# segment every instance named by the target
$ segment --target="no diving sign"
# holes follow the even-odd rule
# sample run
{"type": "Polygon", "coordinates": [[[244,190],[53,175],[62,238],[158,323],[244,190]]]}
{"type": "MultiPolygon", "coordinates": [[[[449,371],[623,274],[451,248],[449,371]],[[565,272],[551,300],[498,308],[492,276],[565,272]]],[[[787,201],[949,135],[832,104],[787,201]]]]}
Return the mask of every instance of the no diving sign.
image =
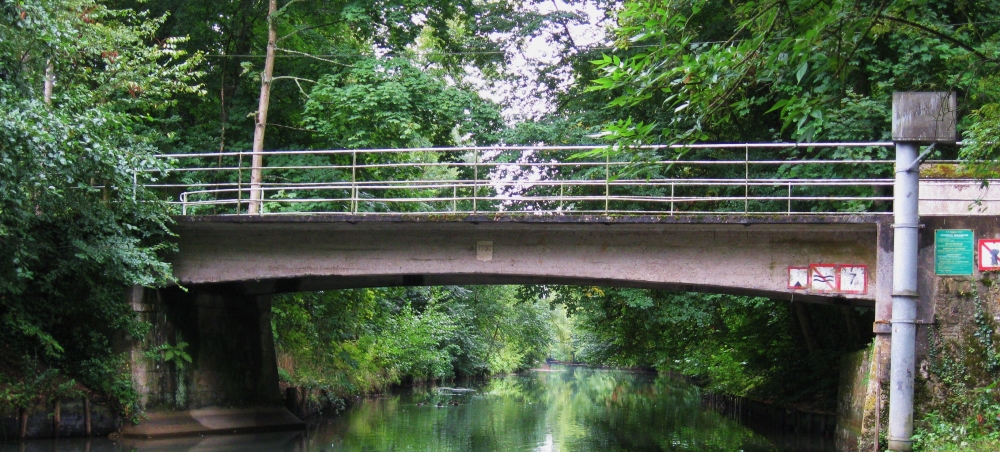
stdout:
{"type": "Polygon", "coordinates": [[[810,281],[812,290],[818,292],[838,292],[837,265],[833,264],[810,264],[809,268],[810,272],[810,281]]]}

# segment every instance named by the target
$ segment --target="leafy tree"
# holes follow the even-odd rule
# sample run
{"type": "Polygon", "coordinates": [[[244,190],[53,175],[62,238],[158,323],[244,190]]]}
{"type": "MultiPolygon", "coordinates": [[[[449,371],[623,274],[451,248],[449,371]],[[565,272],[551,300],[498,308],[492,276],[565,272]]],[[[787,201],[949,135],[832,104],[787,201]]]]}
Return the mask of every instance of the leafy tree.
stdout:
{"type": "Polygon", "coordinates": [[[805,405],[828,410],[835,405],[839,356],[865,347],[872,337],[861,333],[858,326],[870,323],[872,311],[841,307],[795,304],[761,298],[697,293],[683,293],[637,289],[563,286],[559,287],[524,287],[522,297],[542,296],[566,308],[572,319],[576,359],[586,363],[649,367],[690,376],[711,390],[805,405]]]}
{"type": "Polygon", "coordinates": [[[359,289],[283,295],[277,298],[274,305],[273,325],[284,379],[294,384],[325,389],[340,396],[377,391],[405,380],[422,381],[486,375],[517,371],[545,358],[551,334],[546,303],[520,301],[511,286],[490,286],[460,287],[437,287],[359,289]]]}
{"type": "MultiPolygon", "coordinates": [[[[127,304],[125,289],[135,284],[151,286],[171,280],[170,267],[161,260],[169,220],[164,206],[141,186],[164,168],[153,158],[157,120],[150,115],[169,107],[176,92],[201,93],[195,82],[200,55],[188,57],[176,47],[178,39],[155,41],[152,35],[164,20],[129,10],[110,9],[91,0],[43,1],[5,3],[0,9],[0,125],[0,345],[0,388],[18,388],[37,375],[49,375],[55,382],[76,379],[93,390],[113,396],[127,412],[134,395],[127,372],[123,372],[124,357],[113,353],[113,339],[123,332],[139,337],[144,329],[127,304]]],[[[23,409],[36,397],[59,396],[44,392],[17,395],[23,409]]]]}
{"type": "Polygon", "coordinates": [[[996,103],[993,74],[998,63],[997,6],[991,2],[970,3],[939,0],[867,2],[839,1],[827,2],[793,1],[727,3],[705,0],[671,2],[626,1],[618,14],[617,42],[620,48],[638,51],[621,57],[610,53],[595,62],[603,76],[594,81],[594,90],[618,90],[612,106],[635,106],[651,101],[661,102],[670,113],[664,122],[620,121],[609,130],[619,136],[637,135],[641,142],[661,135],[666,141],[748,139],[727,134],[726,129],[741,122],[760,124],[776,138],[790,138],[807,141],[817,138],[839,137],[857,140],[880,138],[884,129],[837,130],[839,118],[861,99],[886,104],[893,91],[924,90],[958,90],[964,108],[980,112],[973,119],[987,119],[974,135],[987,133],[992,103],[996,103]]]}

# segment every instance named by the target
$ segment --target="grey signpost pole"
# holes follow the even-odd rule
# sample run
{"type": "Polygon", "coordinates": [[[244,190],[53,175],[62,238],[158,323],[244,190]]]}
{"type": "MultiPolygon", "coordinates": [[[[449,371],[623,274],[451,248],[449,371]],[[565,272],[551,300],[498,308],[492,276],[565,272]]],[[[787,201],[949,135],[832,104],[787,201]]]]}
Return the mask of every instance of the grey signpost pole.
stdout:
{"type": "Polygon", "coordinates": [[[956,101],[954,93],[924,92],[909,92],[893,94],[892,134],[896,149],[894,196],[894,223],[892,320],[889,408],[889,449],[895,451],[912,451],[914,374],[918,286],[919,217],[918,204],[919,165],[930,149],[918,156],[920,145],[956,141],[955,117],[956,101]]]}

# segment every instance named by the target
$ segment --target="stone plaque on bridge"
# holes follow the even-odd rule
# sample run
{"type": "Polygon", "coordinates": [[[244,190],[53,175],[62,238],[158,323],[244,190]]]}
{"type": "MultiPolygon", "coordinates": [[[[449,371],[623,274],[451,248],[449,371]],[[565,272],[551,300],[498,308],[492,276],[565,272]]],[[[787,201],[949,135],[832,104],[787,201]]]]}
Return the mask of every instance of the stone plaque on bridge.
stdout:
{"type": "Polygon", "coordinates": [[[969,276],[973,274],[974,260],[974,235],[972,230],[950,229],[937,229],[935,233],[935,273],[940,276],[969,276]]]}
{"type": "Polygon", "coordinates": [[[477,260],[483,262],[492,261],[493,257],[493,241],[478,241],[476,249],[477,256],[477,260]]]}

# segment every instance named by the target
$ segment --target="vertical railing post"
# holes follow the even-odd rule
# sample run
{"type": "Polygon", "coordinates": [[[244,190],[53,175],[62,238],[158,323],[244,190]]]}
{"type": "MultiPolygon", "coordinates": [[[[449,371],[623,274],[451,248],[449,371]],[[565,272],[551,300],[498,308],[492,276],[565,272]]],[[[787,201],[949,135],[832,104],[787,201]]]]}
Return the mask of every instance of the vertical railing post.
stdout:
{"type": "Polygon", "coordinates": [[[792,191],[792,185],[790,182],[788,185],[787,213],[790,215],[791,213],[792,191]]]}
{"type": "Polygon", "coordinates": [[[559,206],[559,210],[563,212],[564,202],[564,184],[560,182],[560,189],[559,206]]]}
{"type": "Polygon", "coordinates": [[[187,215],[186,211],[187,203],[187,192],[182,192],[181,195],[182,211],[182,215],[187,215]]]}
{"type": "Polygon", "coordinates": [[[609,197],[610,167],[610,154],[606,152],[605,190],[605,215],[607,215],[609,210],[609,197]]]}
{"type": "Polygon", "coordinates": [[[242,163],[243,151],[239,151],[237,172],[238,170],[237,192],[237,196],[236,213],[238,216],[241,212],[242,196],[242,163]]]}
{"type": "Polygon", "coordinates": [[[452,207],[452,211],[453,213],[457,213],[457,189],[458,185],[456,183],[453,187],[452,207]]]}
{"type": "Polygon", "coordinates": [[[670,215],[674,215],[674,211],[675,189],[675,182],[671,181],[671,188],[670,215]]]}
{"type": "Polygon", "coordinates": [[[358,206],[358,195],[356,179],[357,159],[357,151],[352,151],[352,164],[351,168],[352,172],[351,188],[350,193],[350,208],[352,214],[356,214],[358,206]]]}
{"type": "Polygon", "coordinates": [[[479,151],[477,148],[474,152],[474,174],[473,197],[473,214],[477,213],[478,183],[478,177],[479,155],[479,151]]]}
{"type": "Polygon", "coordinates": [[[749,184],[749,148],[748,144],[745,148],[745,197],[744,195],[745,201],[744,213],[748,214],[749,210],[748,205],[749,201],[749,192],[748,188],[749,184]]]}

